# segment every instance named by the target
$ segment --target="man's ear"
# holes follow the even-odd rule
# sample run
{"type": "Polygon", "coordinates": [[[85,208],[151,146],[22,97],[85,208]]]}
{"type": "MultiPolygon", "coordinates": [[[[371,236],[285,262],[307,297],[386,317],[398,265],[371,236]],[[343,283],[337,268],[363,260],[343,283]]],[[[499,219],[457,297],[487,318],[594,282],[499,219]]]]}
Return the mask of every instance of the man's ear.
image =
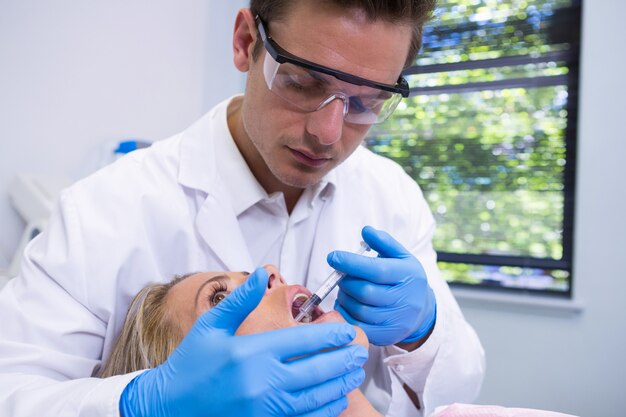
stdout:
{"type": "Polygon", "coordinates": [[[242,72],[247,72],[250,68],[252,53],[257,37],[257,33],[255,20],[251,13],[250,9],[244,8],[237,13],[233,36],[233,42],[234,64],[236,68],[242,72]]]}

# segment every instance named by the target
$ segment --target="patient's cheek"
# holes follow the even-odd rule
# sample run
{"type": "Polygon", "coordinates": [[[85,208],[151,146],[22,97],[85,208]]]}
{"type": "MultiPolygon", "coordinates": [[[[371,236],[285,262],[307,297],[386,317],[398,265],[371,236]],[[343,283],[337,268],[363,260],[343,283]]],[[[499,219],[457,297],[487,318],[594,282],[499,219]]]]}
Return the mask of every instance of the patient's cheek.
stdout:
{"type": "MultiPolygon", "coordinates": [[[[349,344],[359,344],[365,347],[365,348],[369,348],[369,341],[365,333],[361,328],[357,326],[353,326],[356,331],[356,335],[354,340],[349,344]]],[[[348,323],[338,311],[334,310],[324,315],[322,321],[325,322],[333,322],[348,323]]]]}
{"type": "Polygon", "coordinates": [[[249,314],[236,331],[236,335],[244,335],[255,334],[293,326],[288,318],[283,314],[278,314],[275,309],[268,303],[262,300],[258,307],[249,314]]]}
{"type": "Polygon", "coordinates": [[[272,330],[270,329],[262,329],[258,327],[260,326],[255,326],[253,321],[250,316],[244,320],[237,330],[235,334],[238,335],[246,335],[258,333],[269,330],[272,330]]]}

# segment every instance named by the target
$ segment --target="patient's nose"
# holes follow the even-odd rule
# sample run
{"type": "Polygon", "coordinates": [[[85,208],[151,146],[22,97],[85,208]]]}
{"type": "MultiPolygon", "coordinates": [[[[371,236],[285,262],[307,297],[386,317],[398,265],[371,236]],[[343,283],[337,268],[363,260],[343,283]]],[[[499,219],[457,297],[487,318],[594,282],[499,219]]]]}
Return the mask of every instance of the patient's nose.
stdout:
{"type": "Polygon", "coordinates": [[[273,265],[266,265],[264,266],[269,275],[268,284],[268,289],[275,288],[286,284],[277,268],[273,265]]]}

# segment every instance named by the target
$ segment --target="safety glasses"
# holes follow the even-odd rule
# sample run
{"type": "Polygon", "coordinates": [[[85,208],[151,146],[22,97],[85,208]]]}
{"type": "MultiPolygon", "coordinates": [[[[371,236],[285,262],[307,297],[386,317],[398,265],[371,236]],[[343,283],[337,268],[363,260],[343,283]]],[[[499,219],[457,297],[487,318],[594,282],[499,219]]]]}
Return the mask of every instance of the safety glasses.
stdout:
{"type": "Polygon", "coordinates": [[[384,84],[362,78],[337,70],[319,65],[293,55],[278,45],[269,35],[261,18],[257,15],[256,20],[257,28],[267,52],[264,61],[264,77],[269,90],[301,110],[312,112],[319,110],[337,99],[343,101],[343,115],[345,122],[368,125],[384,122],[395,109],[402,98],[409,96],[409,87],[407,81],[401,75],[395,85],[384,84]]]}

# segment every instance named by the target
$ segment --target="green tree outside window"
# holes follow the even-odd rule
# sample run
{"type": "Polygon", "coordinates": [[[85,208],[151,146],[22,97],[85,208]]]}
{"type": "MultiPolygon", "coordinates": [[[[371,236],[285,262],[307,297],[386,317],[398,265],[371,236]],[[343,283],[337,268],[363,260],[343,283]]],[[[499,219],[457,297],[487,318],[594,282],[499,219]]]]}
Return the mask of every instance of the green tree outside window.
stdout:
{"type": "Polygon", "coordinates": [[[462,0],[440,4],[432,21],[424,32],[424,48],[415,65],[407,73],[412,92],[386,123],[374,127],[365,143],[367,147],[398,162],[419,183],[438,222],[434,243],[445,278],[453,284],[571,296],[571,269],[574,174],[580,19],[580,2],[572,0],[462,0]]]}

